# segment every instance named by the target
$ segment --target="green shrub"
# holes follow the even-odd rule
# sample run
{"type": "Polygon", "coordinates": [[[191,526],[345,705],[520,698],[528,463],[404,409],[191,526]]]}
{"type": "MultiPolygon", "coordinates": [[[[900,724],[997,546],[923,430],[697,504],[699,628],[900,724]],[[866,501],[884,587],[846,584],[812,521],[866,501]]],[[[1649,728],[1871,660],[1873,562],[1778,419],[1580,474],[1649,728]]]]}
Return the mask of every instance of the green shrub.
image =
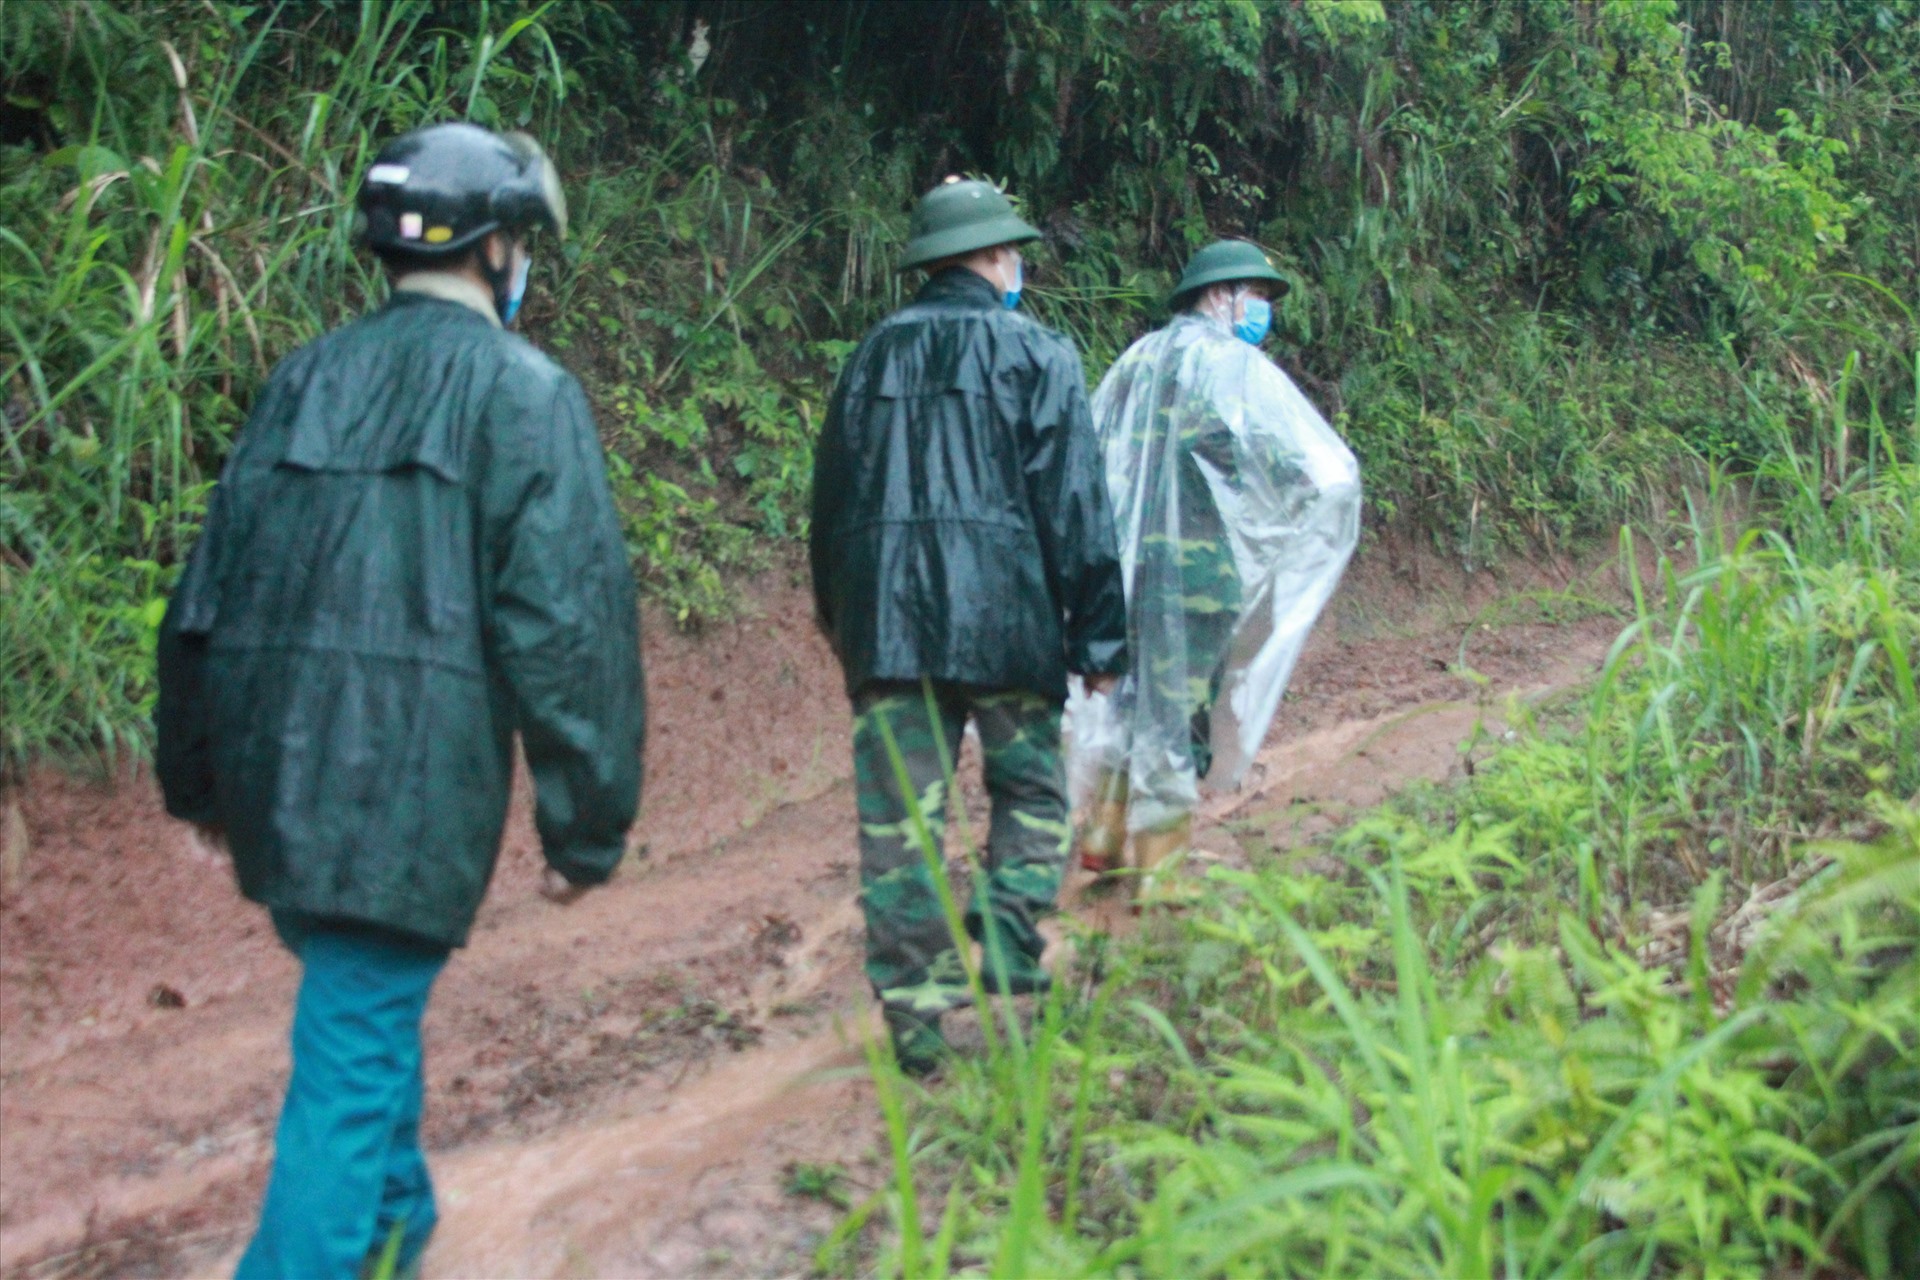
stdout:
{"type": "MultiPolygon", "coordinates": [[[[1913,443],[1872,414],[1865,461],[1819,482],[1816,459],[1783,448],[1759,478],[1755,529],[1737,533],[1710,494],[1693,512],[1695,568],[1664,561],[1574,724],[1533,724],[1482,761],[1459,789],[1415,791],[1340,831],[1314,869],[1278,850],[1247,871],[1212,870],[1203,904],[1119,947],[1084,945],[1076,977],[1092,998],[1069,1007],[1060,984],[1023,1042],[1005,1034],[940,1088],[893,1108],[897,1191],[848,1221],[892,1210],[874,1265],[880,1273],[1382,1276],[1755,1275],[1839,1266],[1880,1280],[1920,1267],[1920,743],[1910,656],[1920,625],[1913,443]],[[937,1248],[904,1221],[928,1185],[948,1189],[937,1248]]],[[[876,1060],[883,1091],[902,1088],[876,1060]]]]}
{"type": "Polygon", "coordinates": [[[1165,289],[1193,247],[1222,232],[1259,237],[1295,286],[1279,305],[1274,350],[1353,442],[1367,472],[1371,519],[1426,533],[1474,566],[1526,546],[1555,548],[1658,511],[1710,461],[1749,470],[1779,447],[1770,425],[1840,396],[1905,416],[1919,264],[1920,164],[1901,142],[1919,125],[1920,0],[1731,7],[1714,1],[1535,5],[1195,0],[1138,5],[1025,0],[919,10],[865,2],[758,6],[702,34],[685,7],[517,1],[277,7],[193,0],[0,5],[0,564],[61,581],[8,661],[7,762],[119,741],[138,749],[150,679],[134,643],[61,653],[50,637],[100,634],[100,617],[143,618],[193,536],[204,491],[273,360],[378,300],[385,286],[351,242],[353,190],[373,145],[405,127],[449,117],[533,130],[560,159],[576,219],[571,243],[541,252],[527,330],[581,373],[608,432],[644,589],[689,625],[733,608],[735,571],[804,531],[809,448],[847,345],[911,289],[889,269],[913,195],[947,171],[1003,177],[1048,236],[1035,248],[1029,311],[1077,339],[1091,376],[1160,317],[1165,289]],[[1851,349],[1863,357],[1844,390],[1820,375],[1851,349]]]}

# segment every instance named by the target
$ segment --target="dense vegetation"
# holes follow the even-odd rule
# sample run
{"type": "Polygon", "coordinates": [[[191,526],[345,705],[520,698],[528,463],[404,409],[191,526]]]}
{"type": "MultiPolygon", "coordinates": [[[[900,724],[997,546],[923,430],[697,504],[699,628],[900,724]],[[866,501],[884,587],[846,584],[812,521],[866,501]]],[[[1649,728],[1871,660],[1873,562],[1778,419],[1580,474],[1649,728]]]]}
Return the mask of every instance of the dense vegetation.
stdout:
{"type": "Polygon", "coordinates": [[[1909,1276],[1920,1272],[1920,806],[1920,694],[1920,468],[1907,460],[1920,432],[1872,418],[1863,433],[1875,461],[1849,469],[1829,495],[1812,459],[1783,454],[1760,475],[1772,525],[1740,535],[1712,503],[1696,512],[1685,568],[1664,556],[1594,688],[1569,707],[1507,713],[1522,729],[1480,757],[1466,786],[1408,793],[1314,848],[1264,851],[1249,871],[1211,870],[1197,905],[1119,947],[1083,937],[1074,988],[1058,987],[1031,1024],[997,1011],[984,1060],[956,1059],[945,1088],[914,1093],[873,1050],[895,1154],[896,1180],[857,1208],[819,1257],[829,1274],[853,1266],[860,1228],[881,1212],[891,1228],[877,1261],[881,1274],[1232,1276],[1909,1276]]]}
{"type": "Polygon", "coordinates": [[[638,564],[652,598],[688,624],[727,611],[731,578],[804,530],[808,446],[839,359],[902,291],[889,269],[913,195],[949,171],[1003,179],[1043,229],[1027,305],[1080,340],[1092,374],[1149,324],[1184,255],[1218,232],[1259,238],[1291,277],[1274,345],[1361,455],[1374,527],[1420,536],[1475,565],[1681,512],[1692,542],[1650,577],[1599,685],[1484,759],[1464,790],[1413,794],[1348,829],[1308,864],[1283,851],[1215,881],[1203,906],[1098,959],[1108,980],[996,1034],[986,1060],[924,1096],[877,1072],[900,1156],[897,1182],[852,1221],[891,1224],[872,1262],[913,1275],[981,1265],[1002,1273],[1611,1275],[1920,1273],[1920,829],[1919,552],[1920,0],[1572,0],[1531,4],[1293,0],[544,3],[0,2],[0,781],[34,758],[143,747],[153,626],[227,446],[272,361],[376,300],[383,285],[351,243],[354,184],[379,141],[420,122],[465,117],[542,136],[567,174],[576,230],[566,246],[541,245],[527,329],[589,382],[638,564]]]}
{"type": "Polygon", "coordinates": [[[1474,564],[1513,545],[1600,533],[1662,501],[1707,458],[1749,466],[1772,453],[1773,427],[1829,405],[1844,357],[1858,351],[1855,396],[1905,414],[1920,263],[1920,9],[1913,0],[1393,5],[1367,0],[1189,0],[1141,4],[993,3],[372,4],[33,3],[0,3],[0,402],[0,653],[3,761],[140,742],[152,624],[217,466],[267,367],[293,346],[365,308],[383,286],[352,244],[351,199],[371,148],[401,128],[453,116],[530,129],[551,143],[568,177],[578,229],[562,252],[543,251],[528,330],[586,376],[597,401],[648,588],[682,621],[726,611],[726,573],[802,527],[808,438],[845,345],[901,294],[889,267],[912,195],[950,170],[1004,178],[1047,232],[1029,305],[1082,340],[1093,373],[1153,319],[1163,287],[1191,247],[1220,231],[1261,238],[1296,281],[1278,316],[1280,352],[1350,436],[1365,466],[1374,520],[1423,530],[1474,564]]]}

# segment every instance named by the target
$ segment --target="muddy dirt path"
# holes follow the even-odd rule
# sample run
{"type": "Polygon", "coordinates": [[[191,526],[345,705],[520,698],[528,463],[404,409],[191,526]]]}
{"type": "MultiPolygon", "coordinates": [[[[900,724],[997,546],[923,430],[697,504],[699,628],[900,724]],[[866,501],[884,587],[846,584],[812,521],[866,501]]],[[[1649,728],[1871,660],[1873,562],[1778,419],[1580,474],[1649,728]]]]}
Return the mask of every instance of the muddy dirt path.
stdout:
{"type": "MultiPolygon", "coordinates": [[[[746,620],[689,638],[651,627],[647,655],[652,712],[647,801],[632,860],[609,887],[561,910],[533,894],[539,861],[521,795],[473,944],[449,964],[428,1012],[428,1132],[443,1221],[425,1268],[430,1276],[669,1276],[801,1274],[837,1210],[789,1192],[797,1165],[841,1165],[854,1195],[884,1179],[881,1137],[859,1043],[874,1025],[861,977],[845,696],[790,570],[757,584],[746,620]]],[[[229,1274],[263,1184],[286,1062],[286,1026],[297,973],[259,911],[236,898],[226,867],[196,851],[137,774],[108,785],[39,775],[23,795],[32,846],[23,877],[0,901],[0,1273],[23,1278],[229,1274]]],[[[1476,731],[1499,733],[1504,697],[1542,698],[1591,672],[1619,624],[1605,616],[1557,622],[1514,604],[1516,589],[1563,586],[1552,572],[1507,580],[1379,559],[1355,573],[1301,667],[1280,723],[1242,791],[1209,801],[1197,843],[1229,861],[1309,835],[1415,777],[1443,778],[1460,767],[1459,745],[1476,731]]],[[[985,819],[975,771],[962,788],[977,823],[985,819]]]]}

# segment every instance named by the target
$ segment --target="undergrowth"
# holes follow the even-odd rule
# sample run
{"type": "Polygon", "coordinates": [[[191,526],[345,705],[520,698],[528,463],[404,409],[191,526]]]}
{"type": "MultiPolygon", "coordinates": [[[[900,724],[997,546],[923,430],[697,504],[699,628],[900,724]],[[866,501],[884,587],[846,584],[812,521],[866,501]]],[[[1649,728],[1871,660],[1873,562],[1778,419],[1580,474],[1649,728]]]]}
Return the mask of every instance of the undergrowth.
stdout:
{"type": "Polygon", "coordinates": [[[875,1074],[894,1147],[895,1180],[852,1212],[817,1260],[825,1273],[1203,1276],[1908,1276],[1920,1271],[1920,722],[1913,667],[1920,640],[1920,427],[1873,416],[1862,424],[1835,415],[1824,433],[1864,437],[1858,463],[1823,479],[1815,457],[1784,449],[1755,477],[1754,523],[1732,524],[1710,488],[1694,506],[1688,569],[1663,556],[1577,716],[1520,724],[1457,788],[1413,790],[1307,850],[1273,849],[1244,870],[1211,869],[1199,904],[1122,944],[1081,936],[1072,976],[1027,1019],[995,1006],[986,1054],[953,1062],[943,1084],[916,1090],[876,1051],[875,1074]]]}
{"type": "Polygon", "coordinates": [[[739,577],[803,532],[808,452],[849,345],[908,290],[891,271],[913,195],[951,171],[1004,179],[1040,227],[1026,307],[1078,340],[1091,377],[1162,315],[1160,301],[1187,253],[1216,233],[1259,238],[1294,285],[1277,309],[1273,349],[1350,439],[1364,466],[1372,520],[1420,531],[1468,563],[1600,535],[1663,504],[1716,463],[1751,468],[1778,448],[1768,425],[1832,397],[1839,353],[1863,353],[1853,396],[1896,401],[1913,347],[1920,165],[1899,141],[1920,122],[1918,0],[1743,7],[1702,0],[1525,5],[1187,0],[1171,3],[634,5],[516,0],[260,5],[211,0],[0,0],[0,773],[18,774],[30,759],[145,750],[153,624],[229,444],[274,360],[381,299],[385,285],[351,241],[356,184],[374,147],[403,128],[454,117],[537,133],[560,161],[576,220],[572,241],[538,261],[526,330],[584,377],[601,424],[635,563],[650,599],[690,627],[738,608],[739,577]]]}

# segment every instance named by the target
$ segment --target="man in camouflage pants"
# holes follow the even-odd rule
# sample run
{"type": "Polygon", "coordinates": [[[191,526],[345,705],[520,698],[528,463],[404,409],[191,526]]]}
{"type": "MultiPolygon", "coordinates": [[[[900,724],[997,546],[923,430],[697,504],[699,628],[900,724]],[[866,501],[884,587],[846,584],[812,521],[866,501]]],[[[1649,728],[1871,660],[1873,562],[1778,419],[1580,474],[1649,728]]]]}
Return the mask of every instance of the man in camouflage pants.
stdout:
{"type": "MultiPolygon", "coordinates": [[[[1242,585],[1227,528],[1205,474],[1233,475],[1237,468],[1231,430],[1218,413],[1197,397],[1187,397],[1187,402],[1163,417],[1162,430],[1171,430],[1178,442],[1173,509],[1178,512],[1179,536],[1154,532],[1141,537],[1137,575],[1141,581],[1167,585],[1178,592],[1178,599],[1136,609],[1134,621],[1144,636],[1134,657],[1147,683],[1164,704],[1188,712],[1189,744],[1196,777],[1207,777],[1212,759],[1210,712],[1218,697],[1242,604],[1242,585]]],[[[1132,690],[1124,681],[1115,696],[1123,704],[1132,690]]]]}
{"type": "Polygon", "coordinates": [[[1259,350],[1285,280],[1255,244],[1223,239],[1196,253],[1173,292],[1171,323],[1133,343],[1107,373],[1093,399],[1111,500],[1128,564],[1129,649],[1133,666],[1109,699],[1094,698],[1075,717],[1076,747],[1098,762],[1088,820],[1078,842],[1081,865],[1099,872],[1122,870],[1130,843],[1140,904],[1180,901],[1173,871],[1189,853],[1201,779],[1231,787],[1267,731],[1308,630],[1337,582],[1357,536],[1359,485],[1353,455],[1284,373],[1259,350]]]}
{"type": "Polygon", "coordinates": [[[981,737],[986,784],[992,800],[985,880],[964,914],[968,933],[990,949],[984,972],[990,985],[1020,994],[1044,988],[1047,978],[1036,962],[1045,945],[1036,926],[1057,900],[1071,832],[1063,786],[1059,702],[1025,690],[982,691],[945,683],[876,681],[855,693],[854,759],[859,808],[862,893],[868,919],[868,974],[883,1004],[933,1018],[964,1001],[966,982],[916,826],[914,807],[934,849],[943,847],[947,787],[965,723],[971,716],[981,737]],[[903,768],[918,806],[906,804],[897,778],[903,768]]]}
{"type": "MultiPolygon", "coordinates": [[[[1157,452],[1170,464],[1163,488],[1146,496],[1135,558],[1129,646],[1136,670],[1116,685],[1106,715],[1130,731],[1108,741],[1090,796],[1090,821],[1078,840],[1082,867],[1102,873],[1118,869],[1127,839],[1132,777],[1128,757],[1141,724],[1145,757],[1161,768],[1175,760],[1171,790],[1182,792],[1208,776],[1213,764],[1212,711],[1218,699],[1243,605],[1243,589],[1227,528],[1206,475],[1233,476],[1238,469],[1231,429],[1210,402],[1169,380],[1155,388],[1161,403],[1136,421],[1129,460],[1157,452]]],[[[1138,869],[1148,874],[1187,848],[1191,830],[1190,809],[1176,801],[1148,830],[1134,832],[1138,869]]],[[[1143,881],[1137,888],[1142,903],[1161,896],[1165,887],[1143,881]]]]}
{"type": "Polygon", "coordinates": [[[1061,714],[1069,671],[1099,683],[1126,666],[1124,596],[1113,529],[1078,357],[1068,341],[1019,314],[1020,243],[1039,236],[989,184],[950,179],[917,205],[902,268],[921,267],[930,277],[914,301],[875,328],[848,359],[816,450],[810,549],[818,619],[842,663],[854,710],[862,891],[868,929],[867,970],[904,1069],[931,1071],[944,1048],[940,1016],[971,998],[937,881],[954,760],[968,718],[979,728],[993,810],[983,882],[964,913],[966,932],[983,944],[983,987],[1015,994],[1046,988],[1037,921],[1055,904],[1070,837],[1060,746],[1061,714]]]}

